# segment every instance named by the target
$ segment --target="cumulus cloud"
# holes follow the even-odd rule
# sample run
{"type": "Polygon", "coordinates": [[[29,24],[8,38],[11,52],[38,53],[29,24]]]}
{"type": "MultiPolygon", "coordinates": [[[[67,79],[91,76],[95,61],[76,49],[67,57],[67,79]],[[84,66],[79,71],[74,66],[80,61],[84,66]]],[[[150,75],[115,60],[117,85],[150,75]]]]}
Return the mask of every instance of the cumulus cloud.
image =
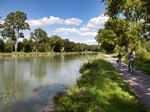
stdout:
{"type": "Polygon", "coordinates": [[[84,36],[88,36],[95,37],[97,34],[97,32],[80,32],[79,35],[84,36]]]}
{"type": "Polygon", "coordinates": [[[5,22],[1,20],[0,19],[0,24],[3,24],[5,22]]]}
{"type": "MultiPolygon", "coordinates": [[[[104,16],[103,14],[98,17],[93,18],[89,20],[87,24],[80,28],[79,29],[75,28],[59,28],[54,31],[55,33],[66,34],[77,34],[81,36],[85,36],[94,37],[97,35],[97,32],[99,28],[103,28],[104,27],[104,23],[110,18],[106,16],[104,16]]],[[[82,21],[82,20],[74,18],[70,18],[72,19],[68,19],[63,22],[67,25],[75,25],[73,26],[79,25],[82,21]]]]}
{"type": "Polygon", "coordinates": [[[58,17],[50,16],[50,18],[45,17],[37,20],[30,19],[32,20],[27,20],[27,21],[29,24],[31,28],[35,28],[47,26],[57,24],[63,24],[67,25],[76,26],[80,25],[82,22],[82,20],[81,19],[73,18],[64,20],[58,17]]]}
{"type": "Polygon", "coordinates": [[[70,34],[75,33],[76,34],[80,32],[75,28],[58,28],[53,32],[58,33],[65,34],[69,34],[72,33],[70,34]]]}
{"type": "Polygon", "coordinates": [[[93,18],[89,20],[88,24],[85,26],[88,28],[103,28],[104,27],[104,23],[110,18],[108,16],[104,16],[103,14],[98,17],[93,18]]]}
{"type": "Polygon", "coordinates": [[[73,28],[59,28],[54,31],[55,33],[66,34],[77,34],[81,36],[92,36],[93,37],[94,35],[94,38],[97,34],[97,32],[87,31],[84,30],[84,32],[82,28],[78,30],[79,29],[73,28]]]}
{"type": "Polygon", "coordinates": [[[72,19],[67,19],[63,22],[67,25],[78,26],[79,25],[83,22],[82,21],[81,19],[74,18],[70,18],[72,19]]]}
{"type": "Polygon", "coordinates": [[[95,39],[85,39],[87,40],[83,39],[79,39],[81,40],[70,40],[76,43],[85,43],[89,45],[92,45],[97,44],[97,43],[95,39]]]}
{"type": "Polygon", "coordinates": [[[89,31],[89,28],[88,28],[83,27],[78,30],[82,32],[89,31]]]}
{"type": "Polygon", "coordinates": [[[41,19],[35,20],[27,20],[27,21],[29,24],[31,28],[35,28],[42,27],[50,25],[59,24],[63,24],[63,22],[64,20],[59,18],[59,17],[50,16],[50,18],[45,17],[41,19]]]}

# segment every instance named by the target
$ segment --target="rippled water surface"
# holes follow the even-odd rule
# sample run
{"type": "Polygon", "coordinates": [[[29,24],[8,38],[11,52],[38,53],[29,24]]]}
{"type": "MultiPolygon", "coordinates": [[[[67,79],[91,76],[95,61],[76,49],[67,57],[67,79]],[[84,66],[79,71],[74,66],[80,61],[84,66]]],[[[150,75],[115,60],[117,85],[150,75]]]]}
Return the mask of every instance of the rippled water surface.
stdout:
{"type": "Polygon", "coordinates": [[[4,58],[0,59],[0,112],[41,112],[43,111],[41,109],[45,106],[50,102],[51,102],[50,97],[54,95],[57,91],[63,91],[65,90],[65,86],[70,86],[70,85],[75,83],[77,78],[80,76],[79,72],[80,65],[86,61],[88,56],[87,55],[83,55],[79,54],[81,55],[63,55],[44,57],[14,58],[4,58]]]}

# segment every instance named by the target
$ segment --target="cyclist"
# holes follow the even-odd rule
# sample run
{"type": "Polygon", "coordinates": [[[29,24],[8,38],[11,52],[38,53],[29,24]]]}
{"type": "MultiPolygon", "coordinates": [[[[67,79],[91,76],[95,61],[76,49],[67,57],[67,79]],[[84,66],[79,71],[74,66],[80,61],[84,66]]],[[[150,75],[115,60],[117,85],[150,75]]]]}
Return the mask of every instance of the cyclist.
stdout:
{"type": "Polygon", "coordinates": [[[117,56],[118,58],[118,62],[120,68],[121,66],[121,60],[122,56],[120,51],[117,56]]]}
{"type": "Polygon", "coordinates": [[[133,63],[135,54],[132,49],[128,55],[128,70],[130,70],[130,65],[132,61],[132,69],[133,67],[133,63]]]}

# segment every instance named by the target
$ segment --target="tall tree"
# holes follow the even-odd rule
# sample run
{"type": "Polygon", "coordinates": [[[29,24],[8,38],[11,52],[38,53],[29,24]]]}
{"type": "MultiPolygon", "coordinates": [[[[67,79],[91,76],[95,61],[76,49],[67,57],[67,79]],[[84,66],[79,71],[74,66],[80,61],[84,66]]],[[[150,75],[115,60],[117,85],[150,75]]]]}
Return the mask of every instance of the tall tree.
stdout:
{"type": "Polygon", "coordinates": [[[52,53],[55,49],[55,51],[59,51],[60,53],[63,42],[62,38],[56,35],[53,35],[53,37],[52,35],[50,39],[49,37],[49,42],[52,49],[52,53]]]}
{"type": "Polygon", "coordinates": [[[12,12],[8,14],[3,24],[2,25],[3,30],[2,30],[1,34],[2,32],[2,37],[4,38],[8,38],[14,41],[15,48],[15,52],[17,52],[18,43],[18,39],[20,38],[24,38],[24,35],[21,31],[23,30],[30,29],[30,27],[28,23],[26,22],[27,16],[24,12],[16,11],[17,12],[12,12]]]}
{"type": "Polygon", "coordinates": [[[47,34],[43,29],[39,28],[38,28],[33,31],[35,32],[31,32],[30,35],[30,39],[34,40],[36,44],[36,51],[37,53],[39,43],[44,42],[46,42],[48,38],[47,35],[47,34]]]}
{"type": "Polygon", "coordinates": [[[106,5],[106,14],[110,16],[110,18],[117,18],[118,16],[123,17],[131,23],[128,24],[132,25],[132,22],[142,22],[140,21],[144,20],[143,25],[143,26],[145,29],[145,34],[149,34],[150,36],[150,9],[149,5],[150,7],[150,2],[147,0],[100,0],[103,2],[105,1],[106,5]]]}

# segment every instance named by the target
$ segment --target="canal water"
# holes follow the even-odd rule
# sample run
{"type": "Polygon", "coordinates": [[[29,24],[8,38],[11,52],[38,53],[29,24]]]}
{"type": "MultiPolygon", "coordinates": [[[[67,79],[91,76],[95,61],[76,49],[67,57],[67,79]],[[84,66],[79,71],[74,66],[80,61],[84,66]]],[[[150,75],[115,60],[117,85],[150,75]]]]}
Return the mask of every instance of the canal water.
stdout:
{"type": "Polygon", "coordinates": [[[27,57],[15,58],[17,57],[11,58],[1,58],[0,61],[0,112],[42,112],[42,108],[46,106],[51,102],[52,102],[51,97],[58,91],[65,91],[67,86],[69,86],[75,83],[76,81],[80,76],[79,69],[82,64],[88,60],[86,59],[90,56],[80,54],[76,55],[63,55],[39,57],[27,57]]]}

